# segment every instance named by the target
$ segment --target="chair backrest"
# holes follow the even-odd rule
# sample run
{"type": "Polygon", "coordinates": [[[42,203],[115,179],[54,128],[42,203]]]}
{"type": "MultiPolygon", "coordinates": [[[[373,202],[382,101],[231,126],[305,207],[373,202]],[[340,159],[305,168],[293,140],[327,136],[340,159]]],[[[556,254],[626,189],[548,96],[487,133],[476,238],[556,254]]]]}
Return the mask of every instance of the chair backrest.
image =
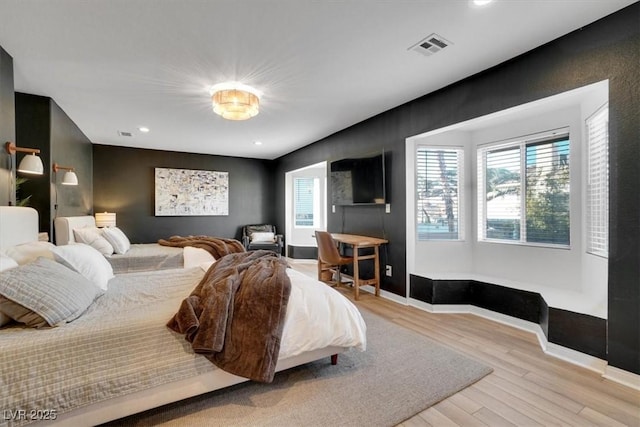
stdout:
{"type": "Polygon", "coordinates": [[[331,264],[337,264],[341,261],[341,257],[334,240],[329,232],[321,231],[315,231],[316,238],[318,247],[318,256],[320,260],[326,263],[331,264]]]}
{"type": "Polygon", "coordinates": [[[256,232],[272,232],[276,235],[276,228],[274,225],[268,224],[256,224],[254,225],[247,225],[243,227],[243,237],[248,236],[250,236],[251,233],[256,232]]]}

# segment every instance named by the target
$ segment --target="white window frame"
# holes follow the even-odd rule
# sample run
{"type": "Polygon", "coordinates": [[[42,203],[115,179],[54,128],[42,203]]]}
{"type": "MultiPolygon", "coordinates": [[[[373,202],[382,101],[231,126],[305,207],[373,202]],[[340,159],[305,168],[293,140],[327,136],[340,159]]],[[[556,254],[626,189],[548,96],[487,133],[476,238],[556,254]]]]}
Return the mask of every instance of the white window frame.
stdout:
{"type": "Polygon", "coordinates": [[[420,144],[416,146],[415,157],[415,192],[415,204],[414,209],[415,215],[416,241],[447,242],[460,242],[465,240],[465,209],[464,196],[465,192],[464,171],[464,159],[465,151],[464,147],[458,146],[443,146],[424,144],[420,144]],[[420,225],[419,200],[418,191],[420,190],[418,181],[421,173],[418,166],[419,152],[424,150],[433,151],[448,151],[457,153],[457,186],[456,190],[457,194],[457,238],[421,238],[419,230],[420,225]]]}
{"type": "Polygon", "coordinates": [[[608,228],[609,208],[608,204],[609,198],[609,158],[608,154],[609,146],[608,123],[608,103],[606,103],[585,120],[585,136],[587,143],[586,224],[586,253],[608,258],[608,250],[609,236],[608,228]]]}
{"type": "MultiPolygon", "coordinates": [[[[527,201],[526,192],[526,146],[565,136],[570,141],[569,127],[565,128],[555,129],[500,142],[480,145],[477,150],[477,241],[481,242],[543,247],[558,249],[571,249],[571,226],[573,219],[571,212],[571,200],[569,203],[569,244],[558,244],[527,241],[526,217],[526,205],[527,201]],[[491,238],[487,237],[487,206],[485,182],[486,170],[486,154],[491,151],[513,148],[520,147],[520,186],[521,190],[520,207],[520,236],[518,240],[491,238]]],[[[571,187],[571,163],[569,163],[570,173],[569,183],[571,187]]],[[[569,144],[571,154],[571,142],[569,144]]],[[[569,197],[571,199],[571,191],[569,197]]]]}

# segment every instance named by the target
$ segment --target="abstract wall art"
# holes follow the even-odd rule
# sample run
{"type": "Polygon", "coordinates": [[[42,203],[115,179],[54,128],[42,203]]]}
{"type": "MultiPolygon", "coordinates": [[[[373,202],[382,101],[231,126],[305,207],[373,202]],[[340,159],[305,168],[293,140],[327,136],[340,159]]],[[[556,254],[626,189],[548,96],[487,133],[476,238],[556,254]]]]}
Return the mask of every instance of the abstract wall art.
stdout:
{"type": "Polygon", "coordinates": [[[155,216],[227,216],[229,212],[229,172],[163,168],[155,168],[155,216]]]}

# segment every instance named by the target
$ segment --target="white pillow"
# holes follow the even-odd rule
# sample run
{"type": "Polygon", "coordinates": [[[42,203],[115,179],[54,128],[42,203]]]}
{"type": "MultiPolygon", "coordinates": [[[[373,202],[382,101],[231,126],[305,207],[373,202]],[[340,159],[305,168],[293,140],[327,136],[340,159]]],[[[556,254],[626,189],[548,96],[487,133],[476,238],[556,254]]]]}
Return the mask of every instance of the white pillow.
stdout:
{"type": "Polygon", "coordinates": [[[103,290],[107,290],[107,285],[110,279],[114,277],[112,266],[104,257],[101,253],[89,245],[79,243],[72,245],[67,245],[56,247],[54,251],[55,260],[78,273],[103,290]]]}
{"type": "Polygon", "coordinates": [[[251,241],[254,242],[269,242],[273,243],[275,240],[275,234],[272,232],[254,232],[252,233],[251,234],[251,241]]]}
{"type": "Polygon", "coordinates": [[[112,255],[114,252],[114,248],[102,235],[101,231],[96,227],[81,227],[83,228],[74,229],[73,231],[75,239],[77,242],[89,245],[101,253],[106,256],[112,255]]]}
{"type": "Polygon", "coordinates": [[[51,242],[35,241],[14,246],[5,250],[6,255],[15,260],[20,266],[36,260],[37,258],[42,257],[48,258],[52,260],[54,259],[53,252],[52,252],[55,247],[51,242]]]}
{"type": "Polygon", "coordinates": [[[191,268],[200,266],[203,263],[211,263],[215,262],[215,258],[205,249],[188,246],[186,246],[183,253],[184,263],[184,268],[191,268]]]}
{"type": "Polygon", "coordinates": [[[113,248],[115,253],[120,254],[125,254],[130,248],[130,242],[126,235],[117,227],[106,227],[102,229],[102,234],[105,239],[111,244],[113,248]]]}
{"type": "MultiPolygon", "coordinates": [[[[0,271],[9,270],[7,269],[18,267],[19,265],[15,260],[7,255],[0,253],[0,271]]],[[[0,323],[1,325],[1,321],[0,319],[0,323]]]]}
{"type": "Polygon", "coordinates": [[[216,260],[212,261],[204,262],[198,265],[204,272],[207,272],[212,265],[215,264],[216,260]]]}

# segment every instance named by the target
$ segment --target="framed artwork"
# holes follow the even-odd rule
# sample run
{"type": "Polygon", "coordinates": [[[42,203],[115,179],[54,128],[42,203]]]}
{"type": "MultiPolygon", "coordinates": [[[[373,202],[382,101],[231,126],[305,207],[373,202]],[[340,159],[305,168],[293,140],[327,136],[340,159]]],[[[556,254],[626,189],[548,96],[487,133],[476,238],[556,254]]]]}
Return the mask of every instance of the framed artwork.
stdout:
{"type": "Polygon", "coordinates": [[[227,216],[229,212],[229,172],[198,170],[161,168],[155,168],[155,216],[227,216]]]}

